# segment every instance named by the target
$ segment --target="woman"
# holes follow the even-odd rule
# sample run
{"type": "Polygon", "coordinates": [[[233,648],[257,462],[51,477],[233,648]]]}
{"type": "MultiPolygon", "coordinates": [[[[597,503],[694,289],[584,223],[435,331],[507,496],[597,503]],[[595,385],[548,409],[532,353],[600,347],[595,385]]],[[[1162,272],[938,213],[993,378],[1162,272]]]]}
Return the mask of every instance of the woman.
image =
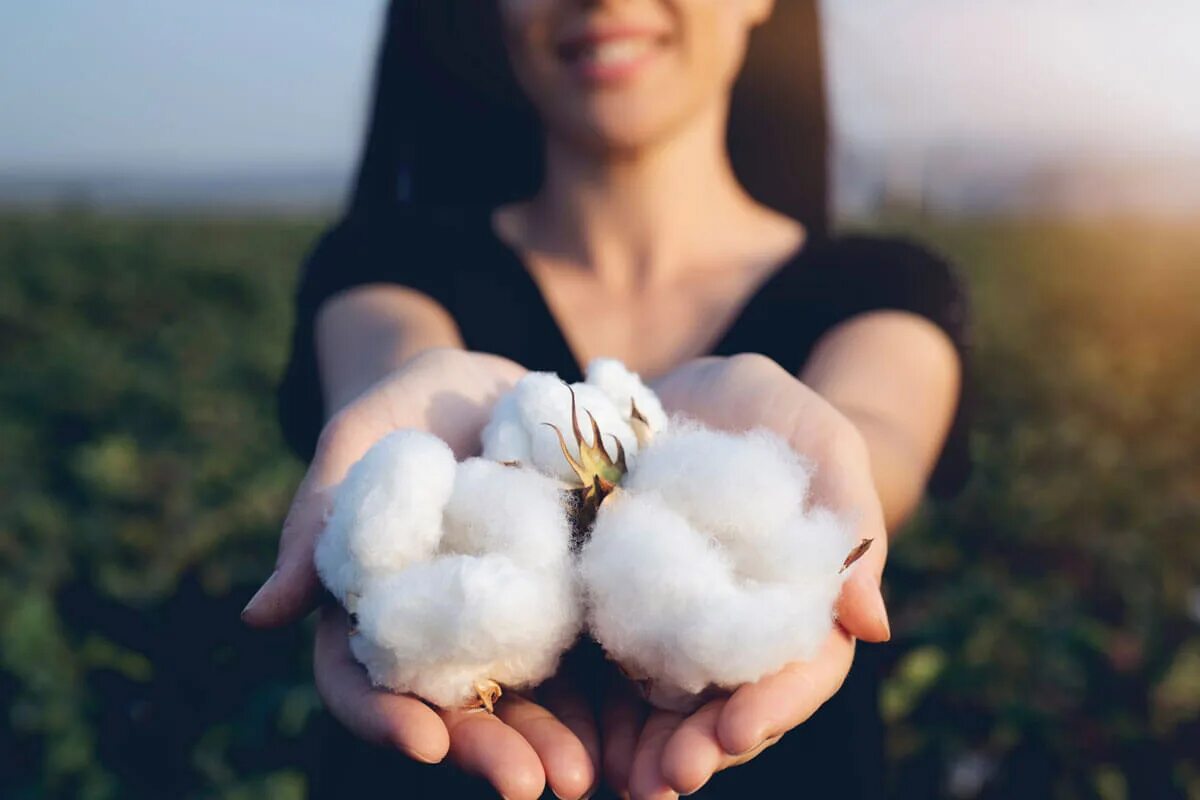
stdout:
{"type": "Polygon", "coordinates": [[[447,440],[461,458],[475,451],[490,405],[528,369],[551,369],[572,381],[595,355],[616,357],[654,381],[667,407],[723,428],[772,427],[817,463],[820,499],[856,514],[860,536],[877,540],[838,603],[840,625],[817,660],[788,667],[685,716],[649,710],[595,658],[581,650],[534,699],[507,694],[494,715],[435,711],[416,699],[375,691],[349,653],[341,611],[326,608],[318,626],[314,664],[317,688],[340,728],[325,756],[317,787],[343,796],[384,788],[417,796],[455,796],[481,788],[461,776],[477,775],[505,797],[582,797],[604,779],[611,790],[639,797],[759,795],[794,791],[815,796],[877,796],[881,790],[881,741],[870,658],[855,657],[855,638],[878,643],[890,636],[880,588],[888,536],[915,508],[943,447],[961,393],[962,303],[946,267],[918,248],[893,241],[829,238],[758,202],[737,181],[725,145],[731,93],[751,32],[773,12],[771,0],[498,0],[504,43],[521,88],[540,115],[545,143],[543,180],[532,198],[496,206],[352,215],[321,245],[341,258],[341,269],[307,274],[300,305],[311,310],[312,328],[301,325],[284,397],[303,404],[304,374],[318,375],[328,421],[284,529],[278,568],[243,613],[250,625],[276,625],[295,619],[320,596],[310,555],[335,483],[371,444],[398,427],[424,427],[447,440]],[[389,750],[350,745],[342,730],[389,750]],[[447,759],[458,769],[419,766],[447,759]]]}

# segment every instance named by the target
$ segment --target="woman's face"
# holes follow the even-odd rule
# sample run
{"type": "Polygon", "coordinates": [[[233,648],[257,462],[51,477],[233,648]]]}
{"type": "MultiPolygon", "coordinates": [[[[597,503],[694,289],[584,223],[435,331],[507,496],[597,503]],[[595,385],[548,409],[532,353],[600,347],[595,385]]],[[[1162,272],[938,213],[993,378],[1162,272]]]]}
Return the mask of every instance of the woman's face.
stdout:
{"type": "Polygon", "coordinates": [[[518,80],[553,134],[603,150],[632,150],[661,140],[716,104],[724,104],[741,65],[750,29],[769,15],[774,0],[499,0],[507,46],[518,80]]]}

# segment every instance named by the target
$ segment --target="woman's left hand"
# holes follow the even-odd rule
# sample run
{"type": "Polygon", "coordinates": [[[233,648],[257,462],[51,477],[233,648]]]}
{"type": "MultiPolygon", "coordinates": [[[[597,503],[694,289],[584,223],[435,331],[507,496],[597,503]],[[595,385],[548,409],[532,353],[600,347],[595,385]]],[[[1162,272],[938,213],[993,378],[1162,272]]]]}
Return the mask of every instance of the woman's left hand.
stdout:
{"type": "Polygon", "coordinates": [[[604,717],[604,763],[607,780],[617,792],[627,792],[634,798],[664,798],[695,792],[717,772],[750,761],[795,726],[804,722],[840,688],[852,664],[856,637],[875,643],[891,637],[880,586],[887,550],[887,537],[881,505],[872,479],[866,446],[854,425],[826,401],[765,356],[746,355],[727,358],[710,358],[689,362],[654,385],[668,409],[724,430],[770,429],[787,439],[795,450],[816,463],[812,499],[856,519],[855,539],[873,539],[873,543],[845,583],[837,607],[838,624],[815,659],[796,663],[711,702],[689,715],[636,708],[629,692],[610,702],[604,717]]]}

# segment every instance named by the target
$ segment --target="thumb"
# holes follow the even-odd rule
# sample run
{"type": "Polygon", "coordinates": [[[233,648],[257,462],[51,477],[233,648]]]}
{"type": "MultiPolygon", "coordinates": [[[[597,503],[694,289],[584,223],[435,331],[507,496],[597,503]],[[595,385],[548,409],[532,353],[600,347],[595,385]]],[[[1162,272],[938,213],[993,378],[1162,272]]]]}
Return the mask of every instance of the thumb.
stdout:
{"type": "Polygon", "coordinates": [[[244,609],[241,616],[245,623],[256,628],[278,627],[299,620],[317,607],[323,591],[314,564],[314,548],[332,507],[334,491],[352,464],[366,452],[370,445],[389,431],[371,415],[344,413],[332,419],[323,431],[310,467],[295,496],[283,525],[275,569],[244,609]]]}
{"type": "Polygon", "coordinates": [[[241,616],[245,623],[256,628],[273,628],[299,620],[317,607],[321,593],[321,586],[314,565],[313,554],[317,538],[323,528],[332,504],[332,492],[327,488],[308,488],[310,481],[306,479],[294,500],[284,523],[275,569],[245,607],[241,616]]]}
{"type": "Polygon", "coordinates": [[[851,573],[844,583],[838,602],[836,612],[839,624],[851,635],[868,642],[887,642],[891,636],[890,625],[881,587],[882,572],[886,556],[886,536],[874,540],[869,550],[851,569],[851,573]]]}

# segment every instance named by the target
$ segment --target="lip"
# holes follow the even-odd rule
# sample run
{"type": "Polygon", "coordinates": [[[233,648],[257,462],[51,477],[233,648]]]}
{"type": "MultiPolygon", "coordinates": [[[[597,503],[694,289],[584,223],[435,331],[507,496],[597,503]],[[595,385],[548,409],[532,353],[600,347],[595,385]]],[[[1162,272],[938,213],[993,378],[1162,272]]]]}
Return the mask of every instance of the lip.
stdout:
{"type": "Polygon", "coordinates": [[[578,78],[588,83],[601,84],[625,81],[635,76],[661,54],[668,35],[660,29],[632,26],[611,26],[602,28],[597,27],[571,34],[560,39],[555,48],[558,56],[578,78]],[[643,49],[635,54],[609,61],[601,61],[581,57],[584,50],[604,46],[615,46],[628,41],[631,47],[643,49]]]}
{"type": "Polygon", "coordinates": [[[568,49],[597,44],[619,39],[638,38],[647,38],[660,40],[666,38],[667,32],[657,28],[632,25],[611,25],[607,26],[596,26],[565,35],[558,40],[557,45],[560,50],[568,49]]]}

